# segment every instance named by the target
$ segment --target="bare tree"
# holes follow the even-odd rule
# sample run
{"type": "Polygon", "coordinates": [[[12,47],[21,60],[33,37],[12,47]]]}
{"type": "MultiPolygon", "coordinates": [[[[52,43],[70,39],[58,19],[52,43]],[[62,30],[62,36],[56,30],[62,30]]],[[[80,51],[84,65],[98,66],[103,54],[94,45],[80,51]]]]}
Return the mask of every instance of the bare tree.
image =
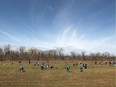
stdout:
{"type": "Polygon", "coordinates": [[[83,60],[85,60],[85,56],[86,52],[84,52],[83,50],[82,55],[83,60]]]}
{"type": "Polygon", "coordinates": [[[3,60],[3,50],[0,46],[0,60],[3,60]]]}
{"type": "Polygon", "coordinates": [[[25,51],[25,47],[23,46],[22,45],[19,49],[20,53],[24,53],[25,51]]]}
{"type": "Polygon", "coordinates": [[[37,57],[38,49],[34,48],[30,48],[28,51],[30,58],[28,59],[31,59],[35,57],[37,57]]]}
{"type": "Polygon", "coordinates": [[[98,52],[99,53],[95,53],[95,60],[101,60],[101,58],[102,58],[100,53],[98,52]]]}
{"type": "Polygon", "coordinates": [[[24,53],[26,48],[23,46],[22,45],[19,49],[20,54],[19,52],[20,59],[21,61],[24,57],[24,53]]]}
{"type": "Polygon", "coordinates": [[[112,61],[110,60],[115,60],[116,56],[114,55],[110,55],[110,53],[106,52],[102,53],[102,54],[98,52],[99,53],[92,53],[89,55],[85,55],[86,53],[84,51],[80,54],[78,54],[74,51],[71,52],[70,55],[64,55],[64,50],[61,48],[60,48],[49,50],[44,51],[36,49],[37,48],[30,48],[27,52],[26,49],[24,46],[22,46],[16,50],[12,50],[11,47],[11,45],[9,44],[7,45],[6,45],[2,47],[0,47],[0,59],[1,61],[6,60],[25,60],[32,59],[32,58],[36,60],[39,60],[40,58],[44,60],[56,59],[63,60],[67,58],[70,59],[86,60],[90,59],[88,60],[95,60],[93,61],[100,60],[107,60],[112,61]]]}
{"type": "Polygon", "coordinates": [[[57,50],[53,49],[54,50],[48,50],[48,55],[49,59],[47,60],[51,59],[55,59],[56,61],[57,57],[57,50]]]}
{"type": "Polygon", "coordinates": [[[63,50],[64,52],[63,48],[57,48],[57,52],[59,57],[59,59],[63,59],[64,61],[64,55],[63,50]]]}
{"type": "Polygon", "coordinates": [[[3,52],[3,50],[0,46],[0,54],[4,53],[3,52]]]}
{"type": "Polygon", "coordinates": [[[10,59],[10,51],[11,47],[9,43],[8,45],[5,45],[4,48],[5,57],[6,61],[8,59],[10,59]]]}
{"type": "Polygon", "coordinates": [[[108,52],[104,52],[102,55],[102,60],[109,60],[110,62],[110,54],[108,52]]]}
{"type": "Polygon", "coordinates": [[[78,54],[74,51],[71,51],[71,57],[74,59],[76,59],[76,54],[78,54]]]}

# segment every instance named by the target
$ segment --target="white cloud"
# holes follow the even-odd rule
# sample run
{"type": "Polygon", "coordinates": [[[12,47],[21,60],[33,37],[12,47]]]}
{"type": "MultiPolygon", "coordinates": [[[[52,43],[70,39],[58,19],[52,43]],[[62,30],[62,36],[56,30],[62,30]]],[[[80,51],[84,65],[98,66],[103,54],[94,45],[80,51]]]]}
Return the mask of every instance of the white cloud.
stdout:
{"type": "Polygon", "coordinates": [[[0,42],[0,44],[12,44],[20,46],[32,47],[36,47],[41,49],[42,48],[49,49],[53,49],[59,47],[71,47],[73,49],[81,49],[92,52],[109,52],[115,54],[116,52],[116,45],[115,47],[116,41],[115,42],[116,38],[115,36],[109,36],[104,38],[92,40],[89,40],[87,39],[85,34],[83,32],[83,34],[79,36],[77,33],[76,29],[72,27],[68,27],[66,28],[65,28],[61,31],[59,32],[57,36],[56,41],[51,42],[49,41],[42,41],[42,40],[40,41],[37,37],[33,38],[35,37],[30,38],[32,37],[25,37],[21,39],[20,37],[18,40],[18,38],[6,32],[0,31],[0,33],[4,34],[6,36],[10,39],[19,43],[15,44],[17,43],[8,43],[0,42]]]}
{"type": "Polygon", "coordinates": [[[77,35],[76,30],[71,27],[69,27],[63,30],[63,31],[58,34],[57,41],[57,46],[61,47],[72,46],[76,48],[83,48],[84,50],[84,45],[82,43],[83,38],[84,40],[85,34],[83,34],[80,36],[77,35]]]}
{"type": "Polygon", "coordinates": [[[54,43],[52,43],[45,41],[41,41],[35,36],[30,37],[22,36],[15,36],[9,33],[4,31],[0,31],[1,34],[5,36],[5,38],[8,38],[10,42],[6,42],[0,41],[0,43],[1,45],[6,44],[8,44],[20,46],[33,47],[40,47],[48,49],[51,49],[55,47],[54,43]]]}
{"type": "Polygon", "coordinates": [[[17,38],[15,37],[17,36],[14,36],[6,32],[2,31],[0,31],[0,33],[4,34],[6,36],[10,39],[16,42],[20,42],[18,43],[22,42],[17,38]]]}
{"type": "Polygon", "coordinates": [[[109,37],[105,37],[100,39],[90,40],[92,41],[88,40],[84,41],[87,43],[85,43],[88,48],[87,50],[91,51],[92,52],[108,52],[114,54],[116,54],[116,44],[115,46],[116,42],[115,40],[116,40],[115,36],[107,36],[109,37]]]}
{"type": "Polygon", "coordinates": [[[115,42],[116,38],[116,37],[112,35],[112,36],[105,37],[100,39],[90,40],[86,38],[85,39],[86,35],[85,34],[79,35],[81,36],[77,35],[77,31],[71,27],[69,27],[63,30],[63,31],[58,34],[57,41],[57,46],[60,47],[72,47],[74,49],[81,49],[86,50],[92,52],[105,52],[114,53],[112,54],[116,53],[116,45],[115,47],[116,41],[115,42]]]}

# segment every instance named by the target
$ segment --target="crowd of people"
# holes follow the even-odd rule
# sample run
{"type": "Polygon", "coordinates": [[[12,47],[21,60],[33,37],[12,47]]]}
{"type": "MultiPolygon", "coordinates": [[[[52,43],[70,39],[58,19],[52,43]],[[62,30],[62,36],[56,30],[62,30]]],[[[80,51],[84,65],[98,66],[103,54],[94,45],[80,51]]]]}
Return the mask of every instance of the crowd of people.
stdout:
{"type": "MultiPolygon", "coordinates": [[[[52,69],[53,69],[54,66],[49,64],[50,63],[40,62],[35,62],[34,61],[33,66],[39,66],[41,70],[45,70],[49,68],[52,69]]],[[[85,68],[86,70],[88,66],[86,66],[88,65],[81,62],[79,64],[75,63],[77,64],[73,64],[73,66],[78,66],[80,68],[80,72],[83,72],[85,68]]],[[[20,60],[19,62],[20,65],[19,70],[21,72],[25,72],[25,69],[20,60]]],[[[66,64],[65,68],[67,72],[70,72],[71,66],[70,64],[66,64]]],[[[29,64],[31,64],[31,60],[29,60],[29,64]]]]}
{"type": "MultiPolygon", "coordinates": [[[[88,64],[87,64],[80,62],[78,63],[76,63],[71,66],[68,62],[65,66],[65,68],[67,72],[70,72],[71,68],[71,67],[76,66],[79,68],[80,68],[80,72],[82,72],[86,69],[88,68],[88,64]]],[[[39,66],[41,70],[45,70],[49,68],[49,69],[53,69],[55,67],[53,65],[49,64],[48,60],[47,62],[41,62],[43,61],[39,62],[35,62],[34,61],[33,66],[39,66]]],[[[25,70],[24,66],[23,66],[21,61],[19,61],[20,66],[19,67],[19,71],[21,72],[25,72],[25,70]]],[[[113,65],[116,66],[116,62],[106,61],[108,62],[104,62],[105,65],[109,65],[109,66],[113,65]]],[[[101,64],[99,65],[103,65],[103,62],[94,61],[96,62],[91,62],[94,63],[96,65],[101,64]]],[[[32,64],[31,60],[29,60],[29,64],[32,64]]],[[[12,61],[12,66],[14,64],[12,61]]],[[[56,67],[56,69],[57,69],[57,68],[56,67]]]]}

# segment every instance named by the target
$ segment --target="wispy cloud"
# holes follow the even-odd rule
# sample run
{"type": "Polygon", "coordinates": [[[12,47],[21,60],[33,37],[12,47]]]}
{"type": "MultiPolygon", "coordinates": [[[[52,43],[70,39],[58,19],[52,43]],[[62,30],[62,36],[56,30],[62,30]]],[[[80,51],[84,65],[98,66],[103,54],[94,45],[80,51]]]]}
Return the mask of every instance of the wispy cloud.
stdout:
{"type": "Polygon", "coordinates": [[[82,36],[77,35],[77,31],[71,27],[69,27],[63,30],[63,31],[58,34],[57,41],[57,46],[61,47],[72,46],[76,48],[83,48],[84,50],[84,45],[82,44],[81,43],[85,36],[85,34],[80,35],[82,36]]]}
{"type": "Polygon", "coordinates": [[[116,39],[114,35],[110,36],[104,37],[100,39],[96,39],[92,41],[92,45],[93,44],[91,47],[91,48],[100,47],[115,47],[114,43],[115,44],[116,43],[115,39],[116,39]]]}
{"type": "Polygon", "coordinates": [[[54,43],[52,43],[40,40],[36,39],[32,38],[34,39],[26,38],[26,40],[23,40],[23,41],[22,45],[32,47],[40,47],[48,49],[51,49],[55,47],[54,43]]]}
{"type": "Polygon", "coordinates": [[[0,42],[0,44],[7,44],[16,45],[30,47],[36,47],[40,48],[38,47],[42,48],[51,49],[59,47],[71,47],[75,49],[80,49],[87,50],[93,52],[106,52],[115,53],[116,48],[115,43],[116,45],[116,37],[114,35],[105,37],[100,39],[91,40],[87,39],[85,34],[84,33],[79,36],[77,33],[78,32],[77,29],[76,29],[72,27],[69,27],[65,28],[57,34],[56,41],[51,41],[53,42],[49,41],[40,40],[36,37],[26,37],[22,36],[22,38],[17,37],[12,35],[12,34],[9,33],[4,31],[0,31],[0,33],[4,35],[12,41],[17,43],[6,42],[8,43],[2,42],[0,42]]]}
{"type": "Polygon", "coordinates": [[[2,42],[1,40],[0,44],[8,44],[20,46],[33,47],[40,47],[48,49],[51,49],[56,46],[52,43],[44,41],[41,40],[41,42],[38,38],[37,40],[37,37],[28,37],[24,36],[18,37],[14,36],[11,34],[4,31],[0,31],[0,33],[6,36],[6,38],[7,38],[11,41],[9,42],[2,42]],[[10,42],[14,41],[13,42],[13,43],[10,42]]]}
{"type": "Polygon", "coordinates": [[[77,36],[77,32],[79,31],[77,31],[73,28],[71,27],[67,27],[69,28],[66,28],[61,32],[58,34],[57,39],[57,46],[60,47],[68,47],[70,46],[75,49],[80,49],[87,50],[91,52],[106,52],[115,53],[116,45],[115,47],[116,41],[115,42],[116,37],[114,35],[106,37],[103,38],[103,37],[100,39],[91,40],[87,39],[85,34],[84,33],[79,36],[78,34],[77,36]]]}
{"type": "MultiPolygon", "coordinates": [[[[114,35],[112,36],[110,36],[99,39],[91,40],[86,40],[85,43],[86,47],[87,45],[87,50],[91,51],[92,52],[107,52],[115,54],[116,52],[116,44],[115,46],[116,42],[115,39],[116,39],[114,35]]],[[[84,44],[84,43],[83,42],[83,44],[84,44]]]]}
{"type": "Polygon", "coordinates": [[[30,16],[32,17],[30,17],[33,27],[37,27],[39,23],[40,22],[41,22],[45,15],[47,8],[44,4],[43,0],[39,1],[41,0],[37,1],[39,0],[34,0],[29,3],[30,7],[30,16]]]}
{"type": "Polygon", "coordinates": [[[0,31],[0,33],[6,36],[10,39],[16,42],[20,43],[21,41],[15,36],[11,35],[11,34],[4,31],[0,31]]]}

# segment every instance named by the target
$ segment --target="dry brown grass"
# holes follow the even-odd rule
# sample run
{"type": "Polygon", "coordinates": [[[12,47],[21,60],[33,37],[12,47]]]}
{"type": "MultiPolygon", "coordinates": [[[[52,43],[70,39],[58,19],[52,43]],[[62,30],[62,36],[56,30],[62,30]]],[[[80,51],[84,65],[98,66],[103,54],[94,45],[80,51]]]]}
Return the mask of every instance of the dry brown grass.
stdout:
{"type": "Polygon", "coordinates": [[[18,62],[14,62],[14,65],[12,65],[10,61],[0,62],[0,87],[116,87],[116,83],[115,85],[116,80],[115,77],[116,77],[116,73],[115,69],[116,67],[112,66],[104,65],[96,65],[89,63],[91,62],[86,61],[87,64],[88,62],[88,69],[83,72],[80,72],[79,67],[80,66],[75,67],[71,65],[74,63],[76,63],[76,61],[52,61],[49,63],[53,65],[58,68],[56,69],[57,68],[52,69],[54,70],[48,69],[42,72],[38,66],[29,65],[28,62],[25,61],[21,63],[24,65],[26,72],[18,72],[19,65],[18,62]],[[71,67],[71,70],[68,74],[65,69],[65,65],[66,63],[70,63],[71,67]]]}

